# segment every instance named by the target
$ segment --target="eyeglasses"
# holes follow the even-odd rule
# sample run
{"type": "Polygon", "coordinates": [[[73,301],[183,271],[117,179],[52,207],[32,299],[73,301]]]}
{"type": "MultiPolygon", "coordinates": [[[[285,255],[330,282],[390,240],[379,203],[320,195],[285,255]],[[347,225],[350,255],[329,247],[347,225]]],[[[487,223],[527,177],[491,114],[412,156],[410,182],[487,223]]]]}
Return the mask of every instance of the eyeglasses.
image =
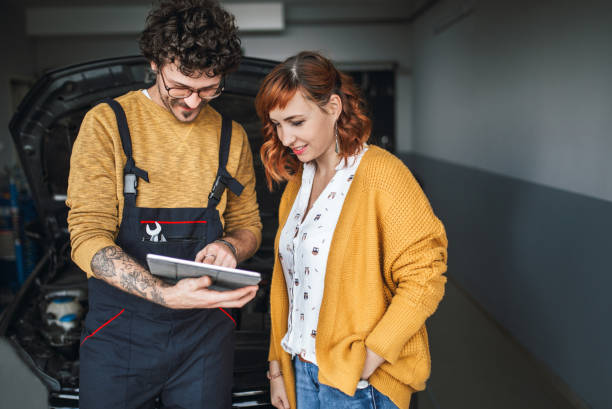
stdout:
{"type": "Polygon", "coordinates": [[[178,99],[182,99],[189,98],[195,91],[202,100],[211,100],[217,97],[221,94],[224,89],[225,78],[222,78],[220,84],[215,88],[209,87],[197,90],[189,88],[181,87],[169,87],[166,85],[164,77],[162,72],[160,68],[159,73],[161,77],[163,85],[167,92],[170,97],[178,99]]]}

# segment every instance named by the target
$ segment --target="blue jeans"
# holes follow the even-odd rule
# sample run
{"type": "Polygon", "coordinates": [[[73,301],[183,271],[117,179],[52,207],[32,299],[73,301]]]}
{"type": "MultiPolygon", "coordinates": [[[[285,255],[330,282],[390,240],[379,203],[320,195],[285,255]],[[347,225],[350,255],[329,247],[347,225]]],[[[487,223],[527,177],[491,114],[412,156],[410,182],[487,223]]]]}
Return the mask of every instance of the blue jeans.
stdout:
{"type": "Polygon", "coordinates": [[[317,409],[321,408],[346,409],[398,409],[396,405],[386,396],[381,393],[370,385],[362,389],[357,389],[354,396],[350,396],[335,388],[322,384],[318,383],[318,367],[314,364],[301,361],[295,356],[294,364],[296,383],[297,405],[297,409],[317,409]]]}

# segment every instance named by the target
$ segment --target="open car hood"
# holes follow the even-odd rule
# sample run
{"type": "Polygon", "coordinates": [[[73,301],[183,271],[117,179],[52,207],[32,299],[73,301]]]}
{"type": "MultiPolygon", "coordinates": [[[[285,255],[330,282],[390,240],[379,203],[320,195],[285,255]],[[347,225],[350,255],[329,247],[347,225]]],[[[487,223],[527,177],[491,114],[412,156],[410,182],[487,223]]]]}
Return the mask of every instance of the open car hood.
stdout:
{"type": "MultiPolygon", "coordinates": [[[[84,273],[71,261],[66,217],[68,209],[65,205],[71,150],[82,120],[87,111],[103,99],[116,97],[129,91],[148,87],[154,83],[155,77],[144,57],[123,57],[77,65],[47,73],[39,79],[21,103],[9,126],[35,201],[39,217],[44,225],[44,255],[21,288],[15,299],[0,317],[0,350],[27,369],[28,385],[44,385],[42,401],[48,400],[50,408],[78,408],[78,378],[79,370],[78,347],[82,317],[76,320],[75,328],[63,329],[49,313],[50,304],[68,297],[84,311],[87,307],[87,281],[84,273]]],[[[210,103],[220,113],[242,124],[247,133],[253,154],[257,183],[256,188],[263,225],[263,245],[251,259],[241,264],[242,268],[262,272],[261,291],[248,306],[240,310],[236,332],[233,407],[268,407],[269,400],[264,373],[267,365],[269,322],[267,311],[269,279],[274,263],[272,244],[277,225],[277,209],[280,193],[270,193],[265,186],[265,179],[258,153],[262,142],[260,122],[255,112],[254,99],[261,81],[276,63],[252,58],[244,58],[238,70],[227,77],[224,94],[210,103]]],[[[2,401],[15,394],[7,385],[0,385],[2,401]]],[[[23,398],[14,395],[16,402],[23,398]]]]}
{"type": "MultiPolygon", "coordinates": [[[[20,104],[9,125],[10,130],[31,189],[39,216],[44,225],[45,232],[53,242],[62,243],[67,239],[67,208],[65,204],[71,150],[85,112],[105,98],[113,98],[132,90],[146,88],[154,83],[155,77],[147,60],[140,56],[131,56],[104,60],[76,65],[46,73],[36,83],[20,104]]],[[[257,156],[261,145],[260,123],[255,113],[253,99],[265,74],[276,64],[271,61],[244,57],[237,71],[227,76],[224,94],[211,103],[215,109],[242,124],[247,132],[255,158],[258,197],[262,211],[262,218],[274,215],[266,214],[267,209],[274,213],[275,209],[265,204],[277,203],[278,198],[265,191],[263,170],[257,156]]],[[[268,230],[263,232],[267,239],[273,238],[274,232],[268,230]]]]}

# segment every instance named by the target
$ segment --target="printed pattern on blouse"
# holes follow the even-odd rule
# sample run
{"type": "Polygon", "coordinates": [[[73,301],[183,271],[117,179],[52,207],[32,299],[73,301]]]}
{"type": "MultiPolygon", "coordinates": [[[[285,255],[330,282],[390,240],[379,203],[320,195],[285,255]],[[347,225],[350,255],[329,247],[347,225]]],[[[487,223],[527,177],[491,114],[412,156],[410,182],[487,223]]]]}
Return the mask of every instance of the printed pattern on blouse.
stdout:
{"type": "Polygon", "coordinates": [[[301,186],[281,234],[279,244],[279,257],[283,270],[289,298],[288,330],[281,342],[283,349],[293,355],[299,355],[305,360],[316,363],[315,344],[319,313],[323,295],[327,261],[331,242],[345,199],[360,161],[367,149],[367,144],[357,155],[348,159],[348,164],[343,160],[337,165],[335,174],[316,200],[307,215],[303,217],[309,201],[315,173],[315,164],[304,163],[301,186]]]}

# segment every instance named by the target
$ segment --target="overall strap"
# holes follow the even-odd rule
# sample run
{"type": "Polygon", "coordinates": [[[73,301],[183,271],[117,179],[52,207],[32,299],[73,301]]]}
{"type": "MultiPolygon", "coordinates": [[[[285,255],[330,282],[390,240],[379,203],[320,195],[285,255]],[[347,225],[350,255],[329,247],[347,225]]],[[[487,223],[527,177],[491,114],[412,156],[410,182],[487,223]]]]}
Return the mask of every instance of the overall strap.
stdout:
{"type": "Polygon", "coordinates": [[[132,153],[132,143],[126,116],[124,110],[118,102],[112,99],[105,99],[103,102],[108,104],[113,110],[115,114],[122,145],[125,154],[127,159],[124,169],[124,197],[127,203],[135,206],[135,200],[137,193],[138,178],[142,179],[147,182],[149,182],[148,173],[140,168],[136,167],[132,153]]]}
{"type": "Polygon", "coordinates": [[[232,120],[223,116],[222,121],[222,125],[219,152],[219,165],[216,178],[211,191],[208,197],[208,207],[216,207],[219,202],[226,187],[227,187],[235,194],[239,196],[242,192],[244,187],[233,177],[229,173],[226,168],[229,154],[232,130],[232,120]]]}

